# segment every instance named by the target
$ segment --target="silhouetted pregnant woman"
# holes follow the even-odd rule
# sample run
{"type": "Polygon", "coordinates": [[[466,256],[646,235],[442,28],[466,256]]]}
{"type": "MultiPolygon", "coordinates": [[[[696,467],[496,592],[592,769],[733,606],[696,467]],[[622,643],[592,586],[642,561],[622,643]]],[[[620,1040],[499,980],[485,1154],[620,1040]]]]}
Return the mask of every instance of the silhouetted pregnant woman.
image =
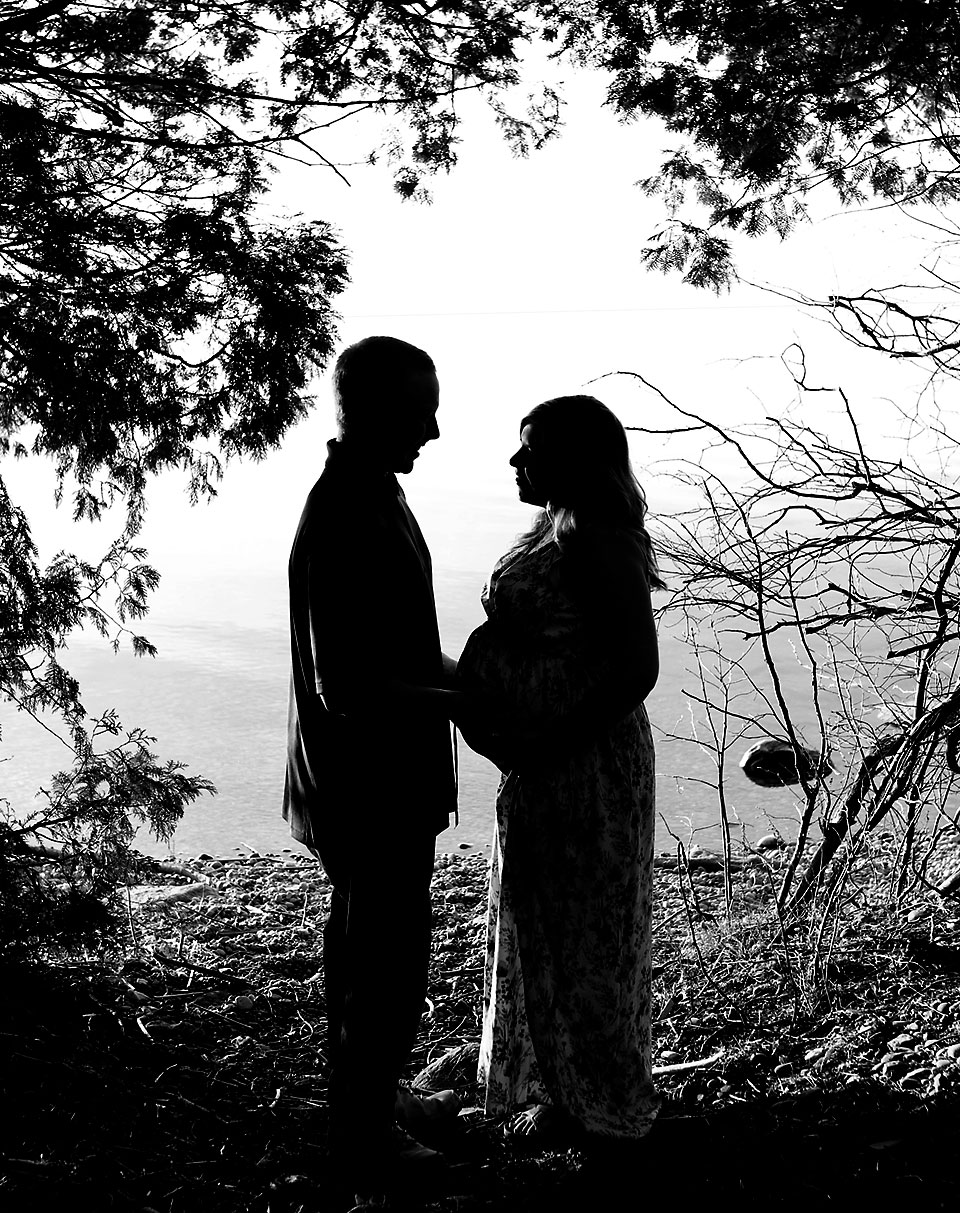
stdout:
{"type": "Polygon", "coordinates": [[[521,500],[543,507],[534,525],[498,563],[482,596],[487,618],[468,640],[457,670],[462,686],[505,703],[503,727],[495,734],[466,731],[466,741],[502,769],[491,872],[481,1064],[488,1114],[521,1110],[512,1120],[513,1131],[540,1135],[566,1126],[616,1139],[642,1137],[653,1122],[658,1101],[651,1079],[650,1020],[652,871],[655,791],[653,742],[643,702],[658,678],[658,650],[649,589],[663,587],[644,523],[645,501],[631,468],[626,433],[613,413],[592,396],[571,396],[539,404],[521,423],[521,446],[512,458],[521,500]]]}

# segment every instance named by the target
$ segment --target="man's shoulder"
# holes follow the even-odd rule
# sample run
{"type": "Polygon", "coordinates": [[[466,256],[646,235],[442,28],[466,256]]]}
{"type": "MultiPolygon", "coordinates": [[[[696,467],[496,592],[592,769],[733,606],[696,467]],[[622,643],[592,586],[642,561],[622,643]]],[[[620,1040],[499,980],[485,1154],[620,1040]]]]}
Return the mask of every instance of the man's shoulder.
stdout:
{"type": "Polygon", "coordinates": [[[304,505],[301,522],[305,521],[322,523],[328,520],[344,521],[342,512],[348,508],[355,510],[362,506],[363,496],[351,479],[326,466],[323,471],[307,494],[304,505]]]}
{"type": "Polygon", "coordinates": [[[388,537],[395,534],[402,516],[402,507],[398,496],[381,492],[372,493],[351,479],[325,468],[307,496],[298,525],[294,542],[295,549],[304,545],[314,549],[318,544],[351,547],[360,542],[375,542],[378,535],[388,537]]]}

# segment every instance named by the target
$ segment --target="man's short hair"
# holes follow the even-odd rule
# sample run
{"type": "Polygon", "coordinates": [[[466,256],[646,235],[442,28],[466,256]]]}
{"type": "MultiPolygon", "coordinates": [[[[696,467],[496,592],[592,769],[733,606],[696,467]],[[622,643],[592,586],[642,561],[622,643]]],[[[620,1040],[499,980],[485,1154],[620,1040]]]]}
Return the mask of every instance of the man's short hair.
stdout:
{"type": "Polygon", "coordinates": [[[337,422],[342,432],[353,424],[366,425],[389,412],[391,393],[396,392],[397,381],[409,375],[435,373],[435,364],[426,352],[407,342],[388,336],[370,336],[344,349],[338,357],[333,374],[333,383],[337,422]]]}

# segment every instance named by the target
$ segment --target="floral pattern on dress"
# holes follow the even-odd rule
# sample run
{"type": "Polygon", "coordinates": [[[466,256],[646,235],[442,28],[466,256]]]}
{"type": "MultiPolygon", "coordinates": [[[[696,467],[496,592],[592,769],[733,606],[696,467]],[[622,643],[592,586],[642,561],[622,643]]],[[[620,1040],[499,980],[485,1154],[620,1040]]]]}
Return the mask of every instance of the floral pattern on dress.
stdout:
{"type": "MultiPolygon", "coordinates": [[[[626,1139],[645,1135],[656,1116],[658,1097],[652,1084],[650,1026],[652,876],[655,793],[653,741],[643,707],[617,724],[593,746],[544,771],[505,774],[500,784],[491,867],[480,1067],[488,1114],[501,1114],[530,1102],[551,1103],[574,1115],[589,1132],[626,1139]]],[[[608,673],[582,614],[564,586],[559,549],[552,544],[499,562],[482,597],[487,619],[470,637],[458,667],[464,685],[500,694],[533,722],[566,712],[608,673]]]]}

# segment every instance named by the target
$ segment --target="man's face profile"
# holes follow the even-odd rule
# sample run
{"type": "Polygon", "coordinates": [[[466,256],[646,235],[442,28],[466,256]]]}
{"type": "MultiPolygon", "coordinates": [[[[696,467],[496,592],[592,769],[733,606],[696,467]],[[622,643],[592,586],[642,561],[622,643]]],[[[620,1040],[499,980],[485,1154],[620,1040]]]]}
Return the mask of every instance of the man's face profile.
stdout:
{"type": "Polygon", "coordinates": [[[439,384],[435,372],[416,372],[400,377],[386,404],[378,442],[390,470],[397,473],[410,473],[419,452],[426,443],[440,436],[436,418],[439,402],[439,384]]]}

